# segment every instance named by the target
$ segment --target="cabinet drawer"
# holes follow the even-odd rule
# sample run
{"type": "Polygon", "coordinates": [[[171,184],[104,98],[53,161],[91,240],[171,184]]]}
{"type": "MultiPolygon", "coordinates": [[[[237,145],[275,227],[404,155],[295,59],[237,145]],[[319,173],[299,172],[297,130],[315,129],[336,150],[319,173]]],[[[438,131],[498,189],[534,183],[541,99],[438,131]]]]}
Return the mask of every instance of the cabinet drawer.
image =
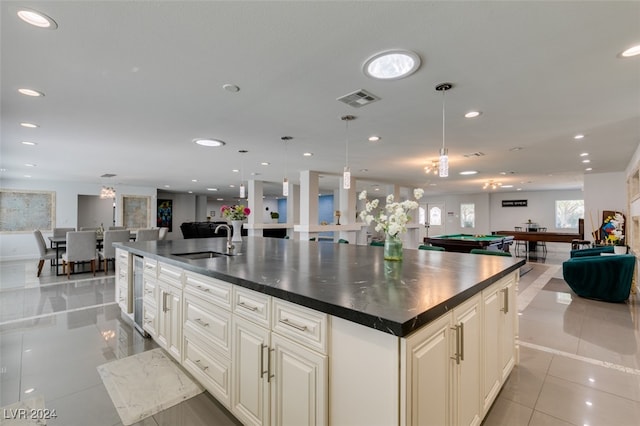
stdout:
{"type": "Polygon", "coordinates": [[[273,300],[273,331],[290,338],[299,343],[326,354],[327,350],[328,315],[275,298],[273,300]]]}
{"type": "Polygon", "coordinates": [[[230,310],[231,310],[231,300],[232,288],[231,284],[218,280],[214,278],[191,272],[185,270],[185,289],[190,293],[207,301],[230,310]]]}
{"type": "Polygon", "coordinates": [[[267,295],[243,288],[242,287],[234,286],[233,291],[233,313],[243,317],[268,328],[270,328],[271,304],[271,297],[267,295]]]}
{"type": "Polygon", "coordinates": [[[169,283],[182,287],[182,268],[171,266],[160,262],[157,264],[158,274],[158,279],[162,280],[169,283]]]}
{"type": "Polygon", "coordinates": [[[147,258],[144,258],[144,266],[143,270],[145,275],[146,274],[155,277],[157,276],[157,266],[158,264],[156,260],[147,258]]]}
{"type": "Polygon", "coordinates": [[[210,345],[224,355],[230,358],[230,331],[231,313],[218,307],[211,305],[207,307],[200,302],[195,300],[189,295],[185,296],[184,315],[184,322],[185,332],[190,331],[196,332],[191,340],[204,340],[206,345],[210,345]]]}
{"type": "Polygon", "coordinates": [[[183,366],[219,401],[228,408],[230,407],[231,361],[224,357],[207,351],[195,343],[189,338],[185,336],[184,345],[184,359],[183,366]]]}
{"type": "Polygon", "coordinates": [[[153,305],[145,303],[143,306],[143,329],[151,335],[155,337],[157,334],[157,308],[153,305]]]}
{"type": "Polygon", "coordinates": [[[116,249],[116,257],[115,257],[117,262],[122,262],[126,264],[130,263],[129,262],[129,254],[127,251],[120,249],[116,249]]]}
{"type": "Polygon", "coordinates": [[[149,303],[155,305],[157,298],[157,293],[158,289],[156,280],[154,278],[150,278],[146,276],[143,276],[143,299],[144,303],[149,303]]]}

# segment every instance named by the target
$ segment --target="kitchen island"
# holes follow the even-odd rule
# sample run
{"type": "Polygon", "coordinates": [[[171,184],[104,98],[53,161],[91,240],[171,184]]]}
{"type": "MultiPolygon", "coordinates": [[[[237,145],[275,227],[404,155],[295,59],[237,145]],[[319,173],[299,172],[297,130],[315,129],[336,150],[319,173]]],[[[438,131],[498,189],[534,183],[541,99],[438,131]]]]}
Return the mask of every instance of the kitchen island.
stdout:
{"type": "Polygon", "coordinates": [[[180,240],[117,244],[117,299],[125,312],[133,311],[133,255],[144,258],[144,329],[245,424],[330,424],[334,425],[447,424],[480,424],[517,359],[517,320],[515,301],[519,269],[526,261],[500,257],[405,249],[403,262],[383,262],[381,247],[247,237],[228,257],[224,239],[180,240]]]}

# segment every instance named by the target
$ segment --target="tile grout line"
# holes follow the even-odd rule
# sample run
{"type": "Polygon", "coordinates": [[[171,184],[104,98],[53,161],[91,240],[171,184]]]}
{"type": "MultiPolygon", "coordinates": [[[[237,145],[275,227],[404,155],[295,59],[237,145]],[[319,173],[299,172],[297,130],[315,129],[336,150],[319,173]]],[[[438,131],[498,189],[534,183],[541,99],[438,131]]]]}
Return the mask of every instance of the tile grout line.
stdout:
{"type": "Polygon", "coordinates": [[[524,311],[531,302],[537,295],[542,289],[557,272],[560,269],[561,265],[555,265],[551,266],[530,284],[525,290],[518,294],[518,311],[520,312],[524,311]]]}
{"type": "Polygon", "coordinates": [[[31,320],[44,318],[60,314],[67,313],[76,312],[96,308],[109,306],[118,304],[114,300],[113,302],[109,302],[101,304],[92,305],[84,307],[67,310],[55,312],[23,318],[1,322],[0,321],[0,326],[8,325],[31,320]]]}
{"type": "Polygon", "coordinates": [[[73,280],[62,281],[40,284],[36,286],[26,287],[17,287],[0,289],[0,294],[13,291],[19,291],[30,290],[66,284],[75,284],[93,281],[106,280],[111,279],[115,279],[115,275],[108,275],[101,277],[95,277],[73,280]]]}
{"type": "Polygon", "coordinates": [[[527,342],[519,341],[519,345],[532,349],[552,354],[561,356],[588,363],[594,365],[603,367],[638,376],[640,376],[640,369],[631,368],[610,362],[603,361],[574,354],[527,342]]]}

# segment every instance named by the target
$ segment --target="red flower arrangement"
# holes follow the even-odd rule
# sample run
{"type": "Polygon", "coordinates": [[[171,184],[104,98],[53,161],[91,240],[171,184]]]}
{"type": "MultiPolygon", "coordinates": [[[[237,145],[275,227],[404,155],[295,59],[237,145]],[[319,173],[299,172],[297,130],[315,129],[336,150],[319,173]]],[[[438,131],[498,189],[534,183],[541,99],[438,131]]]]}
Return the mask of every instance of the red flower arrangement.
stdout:
{"type": "Polygon", "coordinates": [[[243,220],[247,218],[245,217],[250,216],[251,210],[243,205],[237,205],[231,206],[223,205],[221,208],[221,213],[223,217],[232,220],[243,220]]]}

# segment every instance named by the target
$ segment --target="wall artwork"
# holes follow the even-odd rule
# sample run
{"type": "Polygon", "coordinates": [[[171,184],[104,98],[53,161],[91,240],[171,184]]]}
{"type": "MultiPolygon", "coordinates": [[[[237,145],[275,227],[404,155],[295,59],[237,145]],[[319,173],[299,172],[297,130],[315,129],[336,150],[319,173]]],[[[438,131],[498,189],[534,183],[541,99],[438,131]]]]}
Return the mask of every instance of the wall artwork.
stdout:
{"type": "Polygon", "coordinates": [[[172,200],[168,199],[157,199],[157,227],[159,228],[164,227],[168,228],[168,232],[172,232],[172,200]]]}
{"type": "Polygon", "coordinates": [[[30,232],[36,229],[44,231],[52,231],[55,223],[55,192],[0,189],[0,233],[23,233],[30,232]]]}
{"type": "Polygon", "coordinates": [[[148,228],[150,221],[150,197],[146,196],[134,196],[122,195],[122,212],[123,216],[122,225],[129,229],[133,229],[148,228]]]}

